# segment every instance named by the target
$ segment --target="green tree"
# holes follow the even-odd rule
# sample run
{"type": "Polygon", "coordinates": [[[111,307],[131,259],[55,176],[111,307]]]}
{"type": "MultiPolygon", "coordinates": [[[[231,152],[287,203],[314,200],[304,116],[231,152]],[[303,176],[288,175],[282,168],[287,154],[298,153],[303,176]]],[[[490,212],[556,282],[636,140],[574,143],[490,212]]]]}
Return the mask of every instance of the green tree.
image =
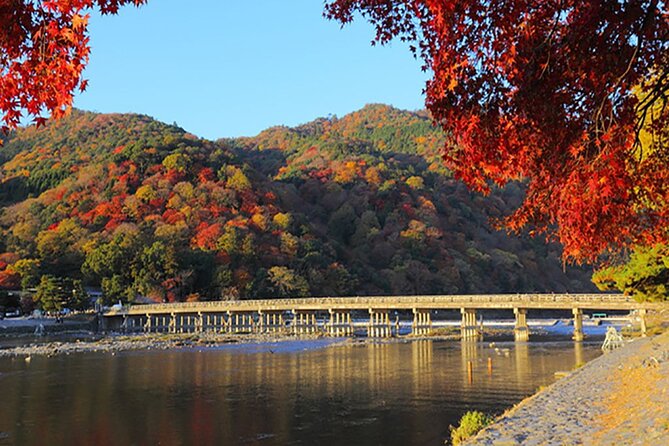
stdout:
{"type": "Polygon", "coordinates": [[[130,302],[134,299],[135,295],[134,289],[131,282],[129,283],[128,279],[115,273],[113,276],[101,278],[101,286],[103,294],[101,301],[102,304],[109,305],[119,302],[126,303],[130,302]]]}
{"type": "Polygon", "coordinates": [[[165,157],[162,164],[166,169],[170,170],[174,170],[178,172],[183,173],[187,170],[190,165],[190,160],[188,156],[178,153],[174,153],[176,154],[171,154],[165,157]]]}
{"type": "Polygon", "coordinates": [[[355,231],[356,214],[353,208],[350,204],[346,203],[333,213],[328,223],[328,229],[330,234],[344,242],[348,241],[348,239],[355,231]]]}
{"type": "Polygon", "coordinates": [[[225,251],[228,255],[233,256],[238,253],[239,245],[239,237],[238,230],[234,227],[230,226],[226,226],[223,233],[217,242],[217,248],[222,251],[225,251]]]}
{"type": "Polygon", "coordinates": [[[134,265],[133,276],[135,285],[138,291],[146,296],[156,296],[160,298],[164,301],[166,297],[164,283],[167,279],[177,277],[178,267],[177,253],[174,246],[168,245],[161,241],[156,241],[151,245],[144,248],[139,255],[138,262],[134,265]]]}
{"type": "Polygon", "coordinates": [[[251,188],[251,183],[247,176],[242,172],[242,170],[236,167],[229,167],[228,176],[226,183],[226,187],[230,188],[237,191],[241,191],[246,190],[251,188]]]}
{"type": "Polygon", "coordinates": [[[75,281],[67,278],[62,278],[51,275],[43,275],[35,292],[34,299],[40,308],[48,312],[59,311],[65,308],[70,308],[75,306],[84,307],[84,300],[85,292],[79,280],[75,286],[75,281]]]}
{"type": "Polygon", "coordinates": [[[21,286],[24,290],[35,287],[37,286],[40,280],[40,261],[37,259],[20,259],[10,266],[11,270],[19,274],[21,278],[21,286]]]}
{"type": "Polygon", "coordinates": [[[307,296],[309,293],[309,287],[307,282],[304,278],[287,267],[279,266],[274,266],[268,270],[268,277],[279,297],[307,296]]]}
{"type": "Polygon", "coordinates": [[[62,289],[54,276],[48,275],[42,276],[38,285],[34,296],[34,300],[42,310],[49,311],[59,311],[64,307],[65,301],[65,297],[62,292],[62,289]]]}
{"type": "Polygon", "coordinates": [[[69,308],[77,310],[84,310],[90,307],[90,299],[85,289],[81,280],[76,279],[65,282],[70,286],[71,293],[69,293],[69,298],[67,303],[69,308]]]}
{"type": "Polygon", "coordinates": [[[138,233],[133,231],[119,232],[109,241],[98,245],[88,251],[81,269],[84,276],[89,282],[101,284],[103,294],[102,303],[109,304],[119,301],[130,302],[135,296],[133,272],[132,266],[136,263],[139,249],[141,249],[142,243],[138,233]]]}
{"type": "Polygon", "coordinates": [[[68,276],[78,274],[83,259],[80,248],[88,233],[74,218],[68,218],[61,221],[55,229],[40,232],[36,238],[37,250],[43,269],[48,272],[57,272],[68,276]]]}
{"type": "Polygon", "coordinates": [[[416,176],[410,176],[406,181],[406,183],[410,188],[415,189],[422,189],[424,186],[424,181],[422,177],[416,176]]]}
{"type": "Polygon", "coordinates": [[[593,276],[593,282],[602,290],[618,289],[640,301],[669,301],[669,245],[658,244],[651,247],[639,247],[631,253],[629,261],[623,264],[611,266],[598,270],[593,276]]]}

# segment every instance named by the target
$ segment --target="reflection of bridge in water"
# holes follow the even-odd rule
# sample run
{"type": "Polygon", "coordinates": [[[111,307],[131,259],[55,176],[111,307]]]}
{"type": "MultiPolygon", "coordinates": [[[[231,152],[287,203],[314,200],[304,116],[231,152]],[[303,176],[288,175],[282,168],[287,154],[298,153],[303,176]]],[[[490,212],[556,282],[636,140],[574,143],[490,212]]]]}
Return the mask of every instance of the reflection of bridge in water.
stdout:
{"type": "Polygon", "coordinates": [[[516,340],[524,341],[529,339],[527,316],[529,310],[571,310],[573,315],[574,340],[583,340],[583,310],[611,311],[615,310],[638,311],[642,333],[646,331],[645,316],[647,310],[654,308],[658,304],[639,303],[626,296],[619,294],[502,294],[494,295],[390,296],[364,297],[274,299],[230,301],[220,301],[134,305],[107,311],[103,319],[103,329],[131,332],[197,333],[202,332],[241,333],[283,333],[304,334],[322,332],[332,336],[351,336],[358,324],[353,323],[352,312],[365,312],[369,318],[364,327],[369,337],[388,337],[399,332],[398,318],[391,320],[390,312],[410,312],[414,315],[410,333],[417,335],[426,335],[432,332],[433,312],[437,310],[459,310],[461,314],[461,334],[463,339],[479,339],[481,332],[477,320],[477,310],[513,310],[515,317],[514,331],[516,340]]]}

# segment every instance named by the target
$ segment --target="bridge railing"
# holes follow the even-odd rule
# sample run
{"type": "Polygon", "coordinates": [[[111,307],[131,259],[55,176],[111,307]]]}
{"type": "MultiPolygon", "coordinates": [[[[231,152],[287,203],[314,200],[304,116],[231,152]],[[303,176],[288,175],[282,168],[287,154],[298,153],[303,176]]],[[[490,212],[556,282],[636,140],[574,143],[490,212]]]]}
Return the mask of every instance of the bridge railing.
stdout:
{"type": "MultiPolygon", "coordinates": [[[[195,312],[212,310],[227,311],[256,311],[275,307],[300,309],[309,308],[327,309],[329,307],[354,306],[358,307],[366,305],[375,306],[417,305],[438,304],[497,304],[557,303],[572,304],[576,306],[580,304],[608,303],[623,304],[635,304],[634,300],[627,296],[620,294],[596,294],[504,294],[482,295],[427,295],[405,296],[369,296],[298,298],[199,302],[165,303],[131,306],[134,312],[139,311],[149,313],[177,310],[182,312],[191,309],[195,312]]],[[[108,315],[127,313],[129,306],[117,311],[108,311],[108,315]]]]}

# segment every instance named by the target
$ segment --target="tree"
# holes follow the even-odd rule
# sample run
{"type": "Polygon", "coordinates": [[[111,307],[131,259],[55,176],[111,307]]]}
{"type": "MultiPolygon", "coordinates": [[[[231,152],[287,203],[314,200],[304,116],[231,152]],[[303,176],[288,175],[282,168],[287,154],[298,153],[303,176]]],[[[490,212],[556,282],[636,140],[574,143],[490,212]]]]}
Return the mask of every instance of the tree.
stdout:
{"type": "Polygon", "coordinates": [[[81,78],[90,51],[87,27],[88,15],[83,12],[97,6],[102,14],[115,14],[120,6],[131,3],[139,6],[146,0],[80,0],[75,2],[67,0],[58,0],[39,2],[32,0],[3,0],[0,6],[0,93],[0,108],[3,123],[0,127],[5,132],[19,125],[22,109],[39,124],[44,122],[43,111],[59,118],[71,107],[74,90],[84,91],[87,82],[81,78]]]}
{"type": "Polygon", "coordinates": [[[103,293],[102,303],[111,304],[120,300],[124,302],[132,301],[136,292],[133,287],[132,266],[135,262],[142,245],[138,234],[132,231],[124,232],[119,231],[111,240],[105,243],[101,243],[89,249],[81,268],[84,277],[94,283],[100,283],[103,293]]]}
{"type": "Polygon", "coordinates": [[[139,255],[138,262],[134,265],[133,272],[134,283],[139,292],[146,296],[152,296],[157,297],[163,301],[167,300],[166,289],[166,283],[169,279],[173,279],[177,276],[178,266],[177,252],[174,246],[167,245],[161,241],[157,241],[152,244],[144,248],[139,255]]]}
{"type": "Polygon", "coordinates": [[[41,308],[46,311],[59,311],[65,308],[80,310],[88,308],[89,304],[89,298],[80,280],[76,280],[69,278],[58,277],[50,275],[45,275],[41,277],[34,296],[34,301],[38,303],[41,308]]]}
{"type": "Polygon", "coordinates": [[[602,290],[618,289],[640,301],[660,301],[669,300],[669,245],[658,244],[652,247],[642,247],[632,252],[628,262],[622,265],[610,266],[597,271],[593,276],[593,282],[602,290]]]}
{"type": "Polygon", "coordinates": [[[443,156],[455,175],[479,191],[488,192],[492,182],[501,185],[523,178],[527,183],[527,196],[518,210],[504,222],[516,232],[532,224],[537,232],[562,241],[565,258],[593,261],[606,251],[616,251],[635,244],[648,245],[658,241],[669,242],[669,145],[665,141],[650,150],[640,136],[642,127],[658,137],[669,118],[669,62],[667,4],[656,0],[620,2],[605,0],[583,2],[578,0],[528,2],[517,0],[491,2],[479,0],[444,1],[440,0],[331,0],[326,6],[326,16],[347,24],[359,13],[377,27],[375,41],[384,44],[396,37],[411,43],[411,49],[424,60],[424,67],[434,73],[426,88],[426,104],[434,119],[449,136],[443,156]]]}
{"type": "Polygon", "coordinates": [[[305,296],[309,294],[309,287],[307,281],[301,276],[290,269],[282,266],[274,266],[267,271],[270,282],[274,285],[278,297],[286,297],[305,296]]]}
{"type": "Polygon", "coordinates": [[[187,170],[190,164],[190,159],[185,155],[178,153],[167,155],[162,162],[162,164],[166,169],[170,170],[174,170],[178,172],[183,173],[187,170]]]}
{"type": "Polygon", "coordinates": [[[19,275],[21,279],[21,288],[24,290],[37,286],[39,282],[40,261],[36,259],[19,259],[8,268],[19,275]]]}

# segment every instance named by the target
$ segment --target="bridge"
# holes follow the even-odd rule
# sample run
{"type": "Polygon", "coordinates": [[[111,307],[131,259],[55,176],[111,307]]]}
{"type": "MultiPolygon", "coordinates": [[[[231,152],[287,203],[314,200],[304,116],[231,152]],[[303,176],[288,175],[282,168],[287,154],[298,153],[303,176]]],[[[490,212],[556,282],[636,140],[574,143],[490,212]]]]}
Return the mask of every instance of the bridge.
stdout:
{"type": "Polygon", "coordinates": [[[411,333],[415,335],[426,335],[432,332],[432,315],[435,310],[459,310],[461,317],[460,329],[463,340],[479,339],[481,332],[477,319],[477,310],[513,310],[515,317],[514,335],[517,341],[530,340],[526,314],[532,310],[571,310],[573,317],[573,340],[583,341],[583,310],[609,311],[614,310],[638,311],[642,333],[646,332],[645,312],[660,306],[652,303],[640,303],[623,294],[496,294],[492,295],[442,295],[298,298],[149,304],[113,308],[103,314],[102,329],[136,332],[188,333],[193,332],[245,333],[282,333],[305,334],[323,332],[332,336],[352,336],[355,328],[351,312],[364,312],[369,318],[364,327],[368,337],[387,337],[398,333],[399,319],[391,321],[390,312],[413,314],[411,333]]]}

